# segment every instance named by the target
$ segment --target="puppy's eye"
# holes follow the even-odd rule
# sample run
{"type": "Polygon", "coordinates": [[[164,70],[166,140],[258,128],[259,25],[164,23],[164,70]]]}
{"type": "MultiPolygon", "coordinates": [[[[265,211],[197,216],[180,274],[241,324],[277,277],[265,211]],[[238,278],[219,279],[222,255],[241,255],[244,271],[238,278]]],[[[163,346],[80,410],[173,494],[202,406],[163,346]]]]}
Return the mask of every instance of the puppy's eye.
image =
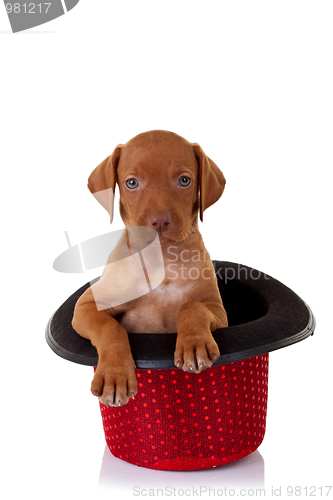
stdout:
{"type": "Polygon", "coordinates": [[[185,187],[189,185],[191,181],[191,179],[189,177],[185,176],[181,176],[179,179],[178,183],[182,186],[185,187]]]}
{"type": "Polygon", "coordinates": [[[126,184],[128,188],[133,189],[137,188],[139,185],[138,181],[134,178],[133,178],[126,180],[126,184]]]}

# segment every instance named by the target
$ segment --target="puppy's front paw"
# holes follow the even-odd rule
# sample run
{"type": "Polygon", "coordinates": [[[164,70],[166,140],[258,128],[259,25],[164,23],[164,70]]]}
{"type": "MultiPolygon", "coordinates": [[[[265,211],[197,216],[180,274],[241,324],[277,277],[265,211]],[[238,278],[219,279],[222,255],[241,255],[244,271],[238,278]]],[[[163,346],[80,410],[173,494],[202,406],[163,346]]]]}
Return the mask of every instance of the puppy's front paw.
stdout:
{"type": "Polygon", "coordinates": [[[184,371],[196,373],[201,371],[211,366],[213,363],[220,355],[219,349],[211,334],[207,335],[188,335],[177,339],[176,348],[174,358],[175,365],[179,368],[182,368],[184,371]]]}
{"type": "Polygon", "coordinates": [[[134,365],[116,366],[103,362],[103,364],[99,363],[96,370],[91,386],[91,392],[96,396],[98,396],[101,403],[107,406],[124,406],[129,400],[137,394],[137,382],[134,365]]]}

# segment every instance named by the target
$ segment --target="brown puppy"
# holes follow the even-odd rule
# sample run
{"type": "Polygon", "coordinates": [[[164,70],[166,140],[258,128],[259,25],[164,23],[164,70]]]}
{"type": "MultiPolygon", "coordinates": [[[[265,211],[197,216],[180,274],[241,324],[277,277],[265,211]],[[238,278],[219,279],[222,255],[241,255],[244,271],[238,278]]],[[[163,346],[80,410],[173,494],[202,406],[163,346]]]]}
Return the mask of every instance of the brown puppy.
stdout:
{"type": "MultiPolygon", "coordinates": [[[[91,287],[81,296],[76,305],[72,325],[80,335],[90,340],[97,350],[99,361],[90,390],[106,405],[125,405],[137,392],[135,366],[126,332],[141,333],[165,333],[178,332],[174,360],[176,366],[186,371],[197,372],[209,367],[221,355],[210,331],[227,326],[227,315],[222,303],[213,266],[198,229],[198,212],[202,221],[204,210],[217,201],[222,194],[225,186],[225,179],[221,171],[205,154],[199,145],[190,143],[174,133],[163,131],[151,131],[137,136],[124,145],[120,145],[90,175],[88,185],[91,192],[96,193],[112,189],[113,193],[117,182],[120,192],[120,214],[126,226],[151,226],[158,231],[164,261],[165,277],[161,284],[145,295],[116,306],[98,310],[91,287]]],[[[113,207],[97,195],[97,199],[111,213],[113,207]]],[[[99,280],[108,285],[106,271],[99,280]]]]}

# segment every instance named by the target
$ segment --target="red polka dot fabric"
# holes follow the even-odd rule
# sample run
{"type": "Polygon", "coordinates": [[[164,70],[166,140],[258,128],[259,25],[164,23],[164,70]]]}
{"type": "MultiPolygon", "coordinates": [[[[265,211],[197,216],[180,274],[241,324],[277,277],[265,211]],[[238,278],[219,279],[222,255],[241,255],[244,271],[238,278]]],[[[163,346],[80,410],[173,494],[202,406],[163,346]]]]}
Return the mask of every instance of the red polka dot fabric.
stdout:
{"type": "Polygon", "coordinates": [[[100,403],[103,424],[107,445],[114,456],[130,463],[147,468],[163,470],[195,470],[209,468],[229,463],[244,457],[256,450],[264,438],[266,422],[268,377],[268,353],[242,361],[214,367],[197,374],[187,373],[179,369],[136,370],[138,385],[138,394],[123,407],[107,407],[100,403]]]}

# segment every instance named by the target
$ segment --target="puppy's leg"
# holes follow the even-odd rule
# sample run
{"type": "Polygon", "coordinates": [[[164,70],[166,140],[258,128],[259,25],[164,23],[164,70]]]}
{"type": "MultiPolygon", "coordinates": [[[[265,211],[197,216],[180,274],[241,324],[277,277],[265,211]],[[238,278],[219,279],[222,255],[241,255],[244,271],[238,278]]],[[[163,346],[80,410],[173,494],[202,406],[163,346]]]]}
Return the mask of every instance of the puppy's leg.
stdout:
{"type": "Polygon", "coordinates": [[[177,325],[178,332],[174,360],[176,366],[186,371],[195,373],[211,366],[220,355],[218,347],[211,333],[217,328],[225,327],[228,325],[226,313],[222,305],[211,302],[207,303],[196,301],[191,301],[184,304],[181,308],[178,316],[177,325]]]}
{"type": "Polygon", "coordinates": [[[135,371],[135,364],[132,356],[127,333],[121,325],[112,317],[104,311],[98,311],[90,288],[80,298],[75,307],[72,324],[73,328],[83,337],[89,339],[96,348],[98,353],[99,359],[96,371],[91,386],[91,392],[98,397],[103,404],[111,406],[120,406],[126,404],[130,398],[135,396],[137,392],[137,383],[135,371]]]}

